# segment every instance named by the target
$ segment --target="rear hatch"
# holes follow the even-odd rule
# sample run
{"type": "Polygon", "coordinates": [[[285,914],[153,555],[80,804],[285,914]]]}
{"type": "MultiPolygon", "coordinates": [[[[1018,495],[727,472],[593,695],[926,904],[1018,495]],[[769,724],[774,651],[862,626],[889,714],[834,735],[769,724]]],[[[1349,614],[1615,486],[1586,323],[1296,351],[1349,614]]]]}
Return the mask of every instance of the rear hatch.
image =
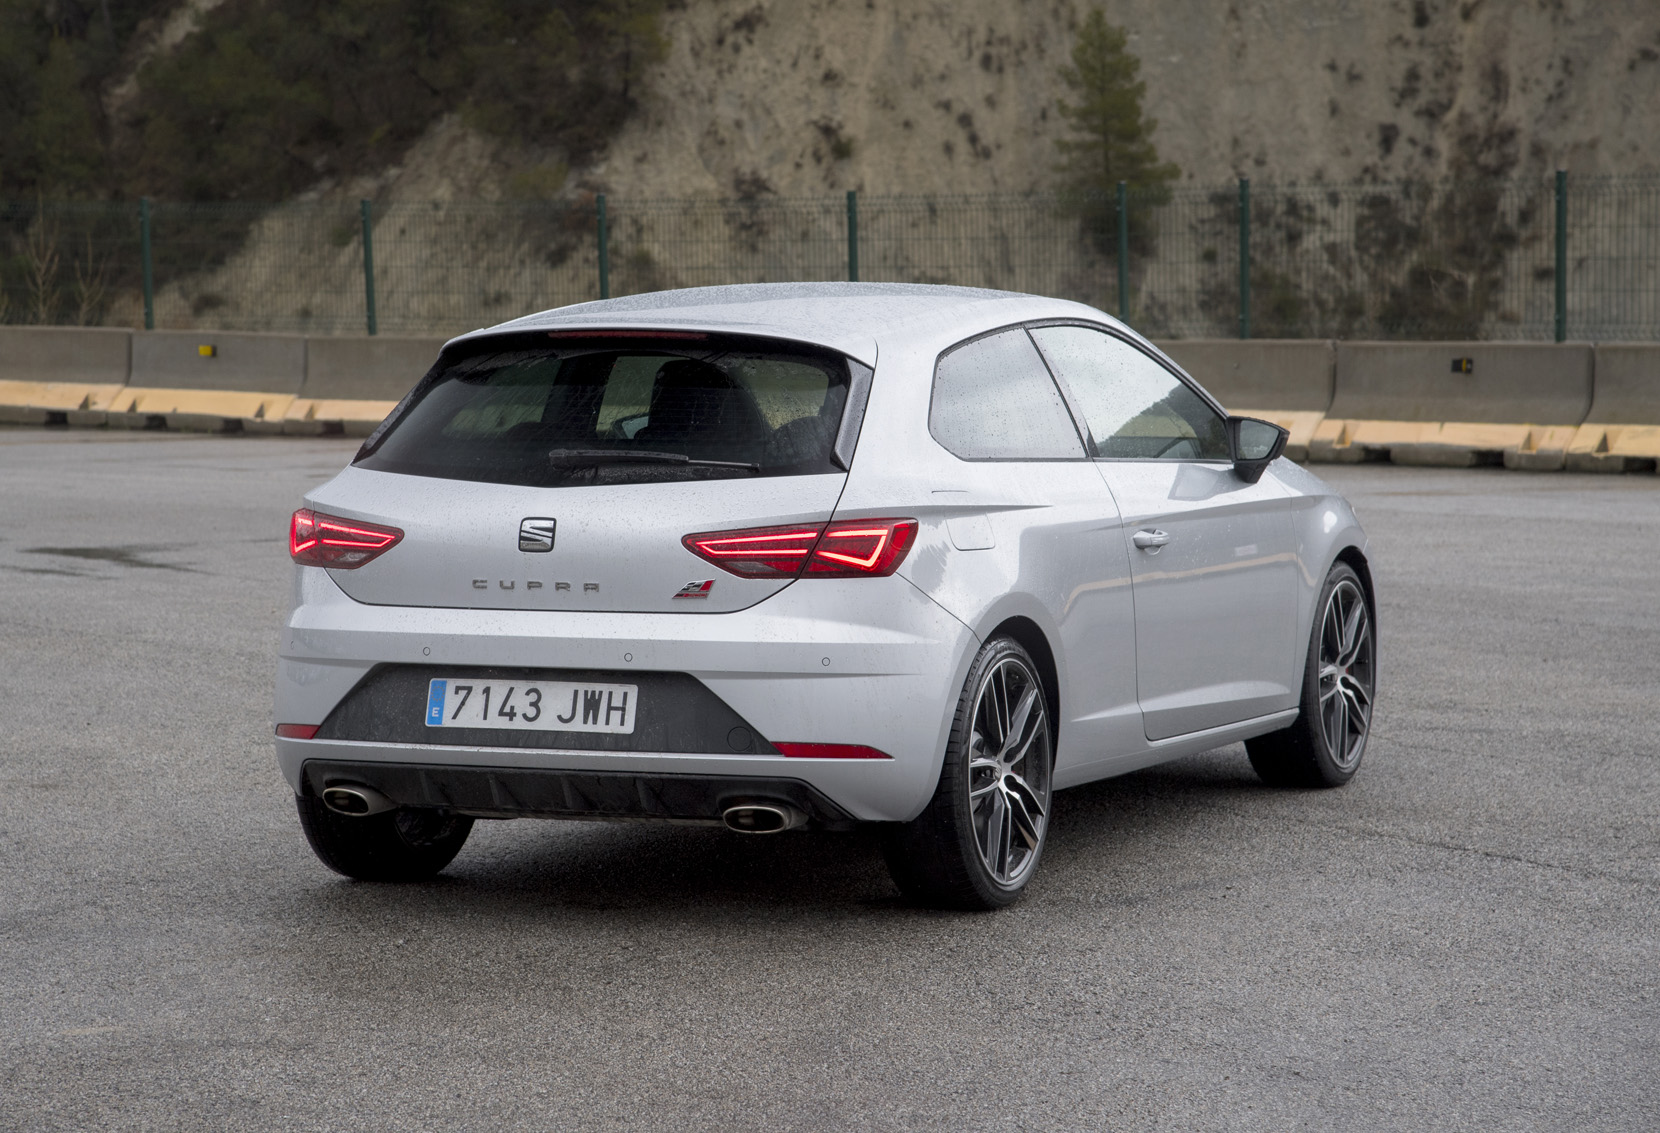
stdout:
{"type": "Polygon", "coordinates": [[[330,572],[353,599],[370,604],[465,608],[719,613],[745,608],[784,588],[789,578],[744,578],[717,568],[683,545],[689,534],[829,521],[844,484],[870,370],[820,347],[728,335],[629,331],[539,333],[470,341],[447,355],[346,471],[310,496],[308,505],[323,513],[398,528],[403,536],[391,549],[356,569],[330,572]]]}

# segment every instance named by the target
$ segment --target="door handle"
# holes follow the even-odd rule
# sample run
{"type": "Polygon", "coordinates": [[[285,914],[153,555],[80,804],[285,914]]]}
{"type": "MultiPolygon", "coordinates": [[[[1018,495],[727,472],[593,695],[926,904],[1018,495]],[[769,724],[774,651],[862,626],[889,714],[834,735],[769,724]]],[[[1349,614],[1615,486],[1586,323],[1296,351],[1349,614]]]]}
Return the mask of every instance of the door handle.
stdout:
{"type": "Polygon", "coordinates": [[[1170,541],[1171,535],[1161,530],[1142,530],[1135,533],[1132,538],[1134,545],[1138,548],[1154,553],[1170,541]]]}

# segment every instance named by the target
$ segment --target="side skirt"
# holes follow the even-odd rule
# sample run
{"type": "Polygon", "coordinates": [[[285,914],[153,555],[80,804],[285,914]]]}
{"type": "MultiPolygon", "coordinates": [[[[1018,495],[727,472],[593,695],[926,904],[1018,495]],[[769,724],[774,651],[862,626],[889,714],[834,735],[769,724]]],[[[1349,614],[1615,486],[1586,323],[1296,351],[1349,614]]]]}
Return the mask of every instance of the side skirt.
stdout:
{"type": "Polygon", "coordinates": [[[1125,774],[1265,734],[1286,727],[1298,717],[1299,708],[1291,709],[1202,731],[1151,742],[1143,749],[1135,752],[1107,757],[1057,771],[1054,787],[1061,789],[1125,774]]]}

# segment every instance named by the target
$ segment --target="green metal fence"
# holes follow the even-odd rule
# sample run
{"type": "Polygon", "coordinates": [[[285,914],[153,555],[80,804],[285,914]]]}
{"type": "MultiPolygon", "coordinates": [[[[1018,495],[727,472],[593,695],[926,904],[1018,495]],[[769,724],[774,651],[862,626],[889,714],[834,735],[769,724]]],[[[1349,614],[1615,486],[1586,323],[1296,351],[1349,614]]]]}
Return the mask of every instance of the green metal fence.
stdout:
{"type": "Polygon", "coordinates": [[[654,200],[596,196],[549,202],[291,202],[279,205],[43,201],[0,203],[0,322],[349,333],[447,334],[559,305],[664,288],[738,282],[851,279],[962,284],[1062,296],[1109,310],[1155,336],[1660,340],[1660,178],[1571,178],[1560,175],[1535,181],[1280,186],[1239,182],[1086,195],[1057,194],[654,200]]]}

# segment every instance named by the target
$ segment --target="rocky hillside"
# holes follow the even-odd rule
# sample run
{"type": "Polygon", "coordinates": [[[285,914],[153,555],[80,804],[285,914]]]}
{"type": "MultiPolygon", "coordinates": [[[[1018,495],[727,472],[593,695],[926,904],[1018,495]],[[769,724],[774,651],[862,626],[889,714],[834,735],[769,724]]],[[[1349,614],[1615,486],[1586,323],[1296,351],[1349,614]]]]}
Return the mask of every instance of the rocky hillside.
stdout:
{"type": "MultiPolygon", "coordinates": [[[[1020,192],[1054,185],[1060,78],[1088,4],[1074,0],[669,0],[659,19],[667,54],[644,69],[621,127],[587,157],[480,132],[455,112],[435,120],[395,161],[372,172],[319,177],[302,200],[374,198],[381,210],[423,202],[568,198],[574,209],[568,233],[479,235],[462,225],[437,226],[398,261],[388,246],[381,295],[383,326],[461,327],[588,295],[595,284],[591,196],[829,200],[847,188],[871,195],[1020,192]],[[461,262],[481,273],[476,310],[399,278],[451,277],[461,262]]],[[[1378,182],[1477,176],[1536,178],[1560,166],[1577,176],[1660,172],[1660,2],[1640,0],[1104,0],[1107,18],[1130,29],[1161,151],[1193,186],[1247,176],[1259,184],[1378,182]]],[[[315,326],[362,288],[350,229],[335,226],[329,264],[287,268],[280,289],[262,264],[296,239],[280,214],[253,230],[241,252],[213,271],[171,280],[157,294],[162,325],[315,326]]],[[[1543,289],[1539,200],[1528,199],[1511,218],[1532,266],[1499,283],[1506,243],[1477,234],[1478,254],[1427,267],[1465,299],[1471,326],[1518,324],[1543,289]]],[[[1136,293],[1197,325],[1228,325],[1234,276],[1216,249],[1233,237],[1222,213],[1189,233],[1204,279],[1174,298],[1153,265],[1137,264],[1136,293]]],[[[679,236],[655,230],[637,207],[613,230],[612,289],[625,291],[707,282],[679,236]]],[[[887,241],[880,250],[900,259],[866,265],[870,277],[988,282],[1098,298],[1107,283],[1023,278],[996,265],[941,274],[887,241]]],[[[818,250],[830,267],[742,260],[733,247],[754,236],[752,217],[715,219],[697,237],[731,273],[787,279],[843,270],[839,246],[818,250]]],[[[1343,278],[1263,278],[1264,303],[1283,290],[1287,334],[1313,324],[1304,310],[1363,283],[1368,269],[1351,265],[1343,278]]],[[[1056,228],[1034,259],[1049,263],[1076,235],[1056,228]]],[[[189,21],[168,20],[154,50],[169,50],[189,21]]],[[[1275,230],[1264,214],[1258,256],[1269,266],[1275,230]]],[[[1446,300],[1446,287],[1419,286],[1402,260],[1403,286],[1446,300]]],[[[108,317],[131,322],[136,297],[124,294],[108,317]]],[[[214,0],[185,0],[180,9],[212,10],[214,0]]],[[[403,234],[401,220],[376,241],[403,234]]],[[[1348,230],[1326,237],[1348,247],[1348,230]]]]}
{"type": "MultiPolygon", "coordinates": [[[[379,0],[127,0],[0,0],[12,36],[0,37],[0,182],[15,196],[276,200],[287,196],[520,197],[599,189],[626,196],[801,196],[855,187],[874,194],[1028,190],[1053,182],[1059,76],[1090,0],[732,0],[498,0],[411,6],[401,24],[379,0]],[[531,17],[552,20],[531,35],[531,17]]],[[[1241,176],[1276,182],[1386,181],[1451,175],[1652,172],[1660,162],[1660,4],[1653,0],[1101,0],[1108,19],[1129,29],[1162,153],[1199,184],[1241,176]]]]}
{"type": "MultiPolygon", "coordinates": [[[[1660,170],[1660,3],[1640,0],[1107,0],[1108,18],[1130,29],[1130,45],[1140,58],[1161,155],[1179,164],[1185,180],[1368,181],[1483,174],[1534,175],[1561,167],[1583,176],[1660,170]]],[[[573,170],[570,185],[630,196],[802,196],[854,188],[874,194],[1028,190],[1051,185],[1059,120],[1053,103],[1065,93],[1057,77],[1086,4],[1063,0],[687,0],[664,14],[670,55],[652,70],[638,109],[597,164],[573,170]]],[[[377,189],[401,199],[497,194],[512,171],[559,159],[474,138],[452,120],[441,123],[395,169],[342,190],[377,189]]]]}
{"type": "MultiPolygon", "coordinates": [[[[1199,182],[1241,176],[1278,181],[1398,179],[1476,173],[1530,175],[1563,166],[1580,175],[1660,169],[1660,3],[1636,0],[1108,0],[1107,17],[1129,28],[1131,46],[1141,59],[1161,154],[1199,182]]],[[[907,0],[691,0],[664,21],[673,48],[656,72],[642,109],[588,177],[615,192],[632,195],[812,194],[849,187],[875,193],[1021,190],[1049,185],[1054,158],[1056,78],[1084,5],[1063,0],[958,0],[930,5],[907,0]]]]}

